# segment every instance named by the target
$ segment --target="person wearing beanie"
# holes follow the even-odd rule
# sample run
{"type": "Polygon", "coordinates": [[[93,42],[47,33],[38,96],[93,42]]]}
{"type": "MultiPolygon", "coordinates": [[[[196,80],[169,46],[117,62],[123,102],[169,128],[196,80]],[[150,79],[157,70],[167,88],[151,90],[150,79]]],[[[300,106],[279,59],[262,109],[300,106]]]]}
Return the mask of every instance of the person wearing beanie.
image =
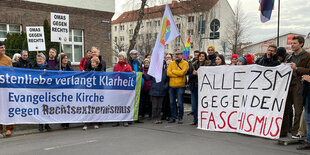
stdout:
{"type": "Polygon", "coordinates": [[[215,66],[216,56],[215,51],[215,47],[211,45],[210,45],[207,50],[209,51],[207,51],[208,53],[208,57],[210,61],[211,59],[211,65],[209,66],[215,66]]]}
{"type": "Polygon", "coordinates": [[[280,47],[277,49],[277,53],[278,59],[281,63],[285,63],[287,61],[288,57],[288,55],[286,49],[284,47],[280,47]]]}
{"type": "MultiPolygon", "coordinates": [[[[6,55],[5,54],[5,46],[3,42],[1,40],[0,43],[0,66],[3,66],[12,67],[12,62],[11,58],[6,55]]],[[[8,136],[12,135],[13,125],[7,125],[6,127],[6,131],[5,135],[8,136]]],[[[4,133],[3,132],[3,126],[4,125],[0,124],[0,134],[4,133]]]]}
{"type": "MultiPolygon", "coordinates": [[[[146,114],[149,116],[149,120],[153,119],[152,118],[152,105],[150,95],[151,81],[144,81],[141,91],[140,96],[139,113],[142,119],[140,120],[143,120],[146,114]]],[[[147,77],[148,75],[148,71],[150,64],[150,59],[146,58],[143,63],[144,63],[143,70],[143,78],[147,77]]],[[[141,123],[141,121],[140,121],[137,123],[141,123]]]]}
{"type": "Polygon", "coordinates": [[[277,46],[272,44],[268,46],[267,51],[264,55],[263,57],[259,58],[256,62],[256,64],[263,66],[276,66],[280,65],[280,61],[279,61],[277,56],[276,53],[277,46]]]}
{"type": "Polygon", "coordinates": [[[245,58],[241,56],[237,59],[237,65],[246,65],[247,63],[247,62],[246,58],[245,58]]]}
{"type": "Polygon", "coordinates": [[[247,54],[245,57],[247,61],[247,63],[248,65],[253,64],[254,64],[253,59],[251,54],[247,54]]]}
{"type": "Polygon", "coordinates": [[[231,65],[237,65],[237,60],[239,56],[237,55],[239,54],[233,54],[231,58],[231,65]]]}

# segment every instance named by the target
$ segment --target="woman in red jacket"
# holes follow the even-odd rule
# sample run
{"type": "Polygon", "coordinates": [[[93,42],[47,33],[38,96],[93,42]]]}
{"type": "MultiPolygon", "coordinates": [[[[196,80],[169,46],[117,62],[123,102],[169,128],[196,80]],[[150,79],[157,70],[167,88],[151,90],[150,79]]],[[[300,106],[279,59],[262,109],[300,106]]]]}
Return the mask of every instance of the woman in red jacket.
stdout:
{"type": "Polygon", "coordinates": [[[127,56],[126,52],[123,52],[123,51],[119,53],[118,56],[119,60],[117,64],[114,67],[113,72],[132,72],[132,68],[131,67],[126,60],[127,60],[127,56]]]}

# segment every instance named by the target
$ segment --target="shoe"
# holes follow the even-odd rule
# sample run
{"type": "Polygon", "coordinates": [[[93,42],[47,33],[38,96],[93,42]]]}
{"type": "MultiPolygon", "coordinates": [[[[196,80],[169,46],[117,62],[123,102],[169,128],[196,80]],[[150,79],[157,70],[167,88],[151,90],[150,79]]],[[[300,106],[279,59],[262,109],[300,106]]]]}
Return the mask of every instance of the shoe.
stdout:
{"type": "Polygon", "coordinates": [[[292,135],[292,139],[302,139],[304,136],[297,134],[296,135],[292,135]]]}
{"type": "Polygon", "coordinates": [[[123,125],[124,127],[128,127],[128,122],[124,122],[123,125]]]}
{"type": "Polygon", "coordinates": [[[166,121],[170,121],[170,118],[168,117],[167,116],[166,121]]]}
{"type": "Polygon", "coordinates": [[[193,112],[191,112],[187,114],[188,116],[193,115],[193,112]]]}
{"type": "Polygon", "coordinates": [[[175,119],[171,119],[168,123],[175,123],[177,121],[175,119]]]}
{"type": "Polygon", "coordinates": [[[158,124],[158,121],[156,120],[153,121],[154,124],[158,124]]]}
{"type": "Polygon", "coordinates": [[[135,123],[144,123],[144,122],[140,120],[136,120],[135,123]]]}
{"type": "Polygon", "coordinates": [[[178,122],[178,124],[183,124],[183,123],[182,119],[179,119],[178,122]]]}
{"type": "Polygon", "coordinates": [[[99,126],[98,125],[94,125],[94,129],[99,129],[99,126]]]}
{"type": "Polygon", "coordinates": [[[162,124],[162,121],[158,120],[157,123],[158,124],[162,124]]]}
{"type": "Polygon", "coordinates": [[[85,131],[87,130],[87,126],[86,125],[81,129],[85,131]]]}
{"type": "Polygon", "coordinates": [[[47,131],[51,131],[51,126],[50,128],[49,124],[45,124],[45,128],[47,131]]]}
{"type": "Polygon", "coordinates": [[[296,148],[298,150],[306,150],[310,149],[310,143],[307,142],[301,145],[296,148]]]}
{"type": "Polygon", "coordinates": [[[12,131],[10,130],[6,130],[5,136],[11,136],[12,135],[12,131]]]}
{"type": "Polygon", "coordinates": [[[117,123],[112,125],[112,127],[116,127],[121,125],[120,124],[119,122],[117,123]]]}
{"type": "Polygon", "coordinates": [[[41,132],[43,132],[43,125],[41,124],[39,124],[39,126],[38,130],[41,132]]]}
{"type": "Polygon", "coordinates": [[[193,122],[189,125],[197,125],[198,122],[193,122]]]}

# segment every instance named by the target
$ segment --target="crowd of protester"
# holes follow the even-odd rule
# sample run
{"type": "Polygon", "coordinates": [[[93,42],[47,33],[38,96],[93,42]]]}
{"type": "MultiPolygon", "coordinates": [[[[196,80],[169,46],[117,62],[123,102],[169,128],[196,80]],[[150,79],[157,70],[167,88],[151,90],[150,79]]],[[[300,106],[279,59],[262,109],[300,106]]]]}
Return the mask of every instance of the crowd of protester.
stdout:
{"type": "MultiPolygon", "coordinates": [[[[148,74],[151,59],[151,55],[146,55],[142,62],[138,60],[138,51],[134,50],[130,51],[128,59],[126,52],[119,52],[118,57],[118,62],[114,67],[113,72],[130,72],[135,73],[139,72],[143,73],[141,87],[141,91],[139,109],[139,118],[135,123],[142,123],[146,117],[155,124],[161,124],[164,119],[170,123],[175,123],[182,124],[184,115],[183,96],[187,85],[191,92],[191,100],[193,120],[191,125],[197,125],[198,121],[198,74],[197,70],[202,66],[240,65],[247,65],[256,64],[268,67],[277,66],[283,63],[289,63],[293,70],[293,74],[287,98],[283,119],[280,137],[287,137],[290,132],[293,138],[298,139],[306,137],[306,142],[296,149],[310,149],[310,108],[309,104],[310,90],[310,74],[309,70],[310,64],[310,55],[302,48],[305,41],[303,37],[295,36],[292,40],[292,53],[290,54],[282,47],[278,47],[275,45],[269,45],[265,54],[255,60],[255,56],[251,54],[242,55],[234,54],[231,56],[231,60],[229,64],[225,62],[225,57],[217,52],[214,46],[208,46],[207,52],[201,51],[194,51],[194,57],[190,60],[183,60],[183,51],[179,50],[166,54],[164,59],[161,82],[157,83],[155,79],[148,74]]],[[[50,48],[48,58],[42,53],[37,54],[35,64],[31,64],[28,58],[28,52],[24,50],[19,54],[14,54],[12,59],[5,55],[5,45],[0,41],[0,66],[4,66],[39,69],[42,70],[50,70],[73,71],[73,69],[67,55],[63,53],[60,56],[60,63],[56,56],[56,49],[50,48]]],[[[81,71],[106,71],[106,64],[97,47],[92,47],[91,50],[87,50],[86,55],[81,61],[79,67],[81,71]]],[[[51,128],[48,124],[39,124],[39,131],[46,130],[50,132],[51,128]]],[[[100,123],[89,123],[84,125],[83,130],[87,130],[88,126],[93,125],[95,129],[99,128],[100,123]]],[[[13,125],[6,125],[6,135],[12,135],[13,125]]],[[[133,122],[122,122],[124,128],[133,122]]],[[[69,128],[69,124],[61,124],[62,127],[69,128]]],[[[121,122],[117,122],[112,126],[120,126],[121,122]]],[[[0,132],[4,132],[1,125],[0,132]]]]}

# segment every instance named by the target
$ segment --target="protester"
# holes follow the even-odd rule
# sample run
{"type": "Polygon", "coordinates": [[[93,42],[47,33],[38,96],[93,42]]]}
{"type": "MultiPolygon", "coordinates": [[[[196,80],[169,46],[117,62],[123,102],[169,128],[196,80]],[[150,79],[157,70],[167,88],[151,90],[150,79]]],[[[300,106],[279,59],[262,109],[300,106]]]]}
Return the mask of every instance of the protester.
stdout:
{"type": "Polygon", "coordinates": [[[285,48],[283,47],[279,47],[277,50],[277,54],[276,54],[278,57],[278,61],[279,59],[280,63],[285,63],[287,60],[289,55],[288,54],[285,48]]]}
{"type": "MultiPolygon", "coordinates": [[[[12,67],[12,62],[11,58],[6,55],[5,52],[5,46],[3,42],[1,40],[0,43],[0,66],[3,66],[12,67]]],[[[6,128],[5,136],[10,136],[12,135],[13,125],[7,125],[6,128]]],[[[4,125],[0,124],[0,134],[3,134],[3,126],[4,125]]]]}
{"type": "MultiPolygon", "coordinates": [[[[98,57],[99,61],[101,65],[100,64],[101,68],[101,71],[106,71],[106,62],[105,62],[100,54],[100,50],[96,47],[92,46],[94,47],[91,48],[92,58],[94,57],[98,57]]],[[[85,64],[84,70],[87,71],[88,71],[92,70],[91,61],[91,59],[88,59],[85,64]]]]}
{"type": "Polygon", "coordinates": [[[299,91],[301,87],[302,83],[301,84],[302,75],[306,74],[309,72],[310,62],[310,56],[303,48],[305,41],[303,37],[299,36],[295,36],[294,38],[293,36],[291,47],[293,52],[287,62],[290,63],[291,67],[293,70],[293,72],[290,85],[285,107],[282,125],[280,136],[282,137],[286,137],[289,129],[290,124],[289,123],[289,114],[292,107],[292,103],[294,106],[294,118],[293,125],[291,130],[292,138],[298,138],[297,132],[298,132],[300,120],[300,117],[303,110],[303,99],[299,91]]]}
{"type": "MultiPolygon", "coordinates": [[[[152,117],[152,105],[150,95],[151,81],[144,81],[144,83],[141,90],[140,97],[139,112],[143,120],[145,116],[145,114],[148,114],[150,120],[152,117]]],[[[144,61],[143,73],[145,77],[146,76],[148,75],[148,71],[150,64],[150,60],[146,58],[144,61]]]]}
{"type": "Polygon", "coordinates": [[[28,51],[24,50],[21,52],[21,57],[18,62],[17,61],[16,67],[25,68],[32,68],[32,65],[28,58],[28,51]]]}
{"type": "MultiPolygon", "coordinates": [[[[42,53],[38,53],[36,57],[36,62],[33,68],[34,69],[44,70],[44,71],[48,69],[50,69],[49,65],[47,64],[45,55],[42,53]]],[[[39,126],[38,130],[41,132],[45,131],[44,130],[43,127],[44,125],[44,128],[48,131],[52,130],[50,129],[52,128],[48,125],[50,124],[39,124],[39,126]]]]}
{"type": "Polygon", "coordinates": [[[239,56],[239,58],[237,60],[237,65],[247,65],[247,63],[246,58],[245,58],[241,56],[239,56]]]}
{"type": "Polygon", "coordinates": [[[56,66],[58,63],[56,56],[57,52],[57,50],[53,48],[50,48],[49,53],[49,57],[47,61],[47,63],[49,67],[49,69],[54,70],[56,70],[56,66]]]}
{"type": "Polygon", "coordinates": [[[183,52],[180,50],[176,50],[175,53],[176,56],[175,61],[173,61],[169,64],[167,72],[168,77],[170,77],[169,85],[170,103],[171,108],[172,120],[169,122],[172,123],[176,122],[176,107],[175,103],[177,98],[178,102],[179,110],[178,123],[181,124],[183,123],[183,115],[184,111],[183,102],[183,96],[185,89],[186,78],[185,75],[187,72],[188,68],[188,64],[185,60],[181,59],[183,58],[183,52]]]}
{"type": "Polygon", "coordinates": [[[13,55],[12,62],[13,67],[17,67],[17,64],[21,56],[19,53],[16,53],[13,55]]]}
{"type": "MultiPolygon", "coordinates": [[[[197,60],[198,62],[198,57],[200,52],[197,50],[195,50],[194,53],[194,58],[191,59],[191,61],[188,61],[189,65],[189,67],[188,71],[187,76],[190,75],[193,70],[192,67],[194,62],[195,63],[197,60]]],[[[192,113],[187,114],[189,115],[193,115],[194,113],[193,108],[191,112],[192,113]]]]}
{"type": "MultiPolygon", "coordinates": [[[[90,67],[87,67],[85,71],[103,71],[103,66],[101,62],[100,64],[100,59],[97,57],[93,55],[93,56],[90,60],[90,67]]],[[[87,130],[89,125],[93,125],[94,127],[94,129],[99,129],[99,124],[98,122],[95,122],[91,123],[85,123],[82,129],[85,131],[87,130]]]]}
{"type": "Polygon", "coordinates": [[[225,59],[223,55],[217,55],[216,58],[216,66],[225,65],[226,65],[225,59]]]}
{"type": "Polygon", "coordinates": [[[211,66],[215,66],[216,65],[215,62],[216,60],[215,47],[211,45],[211,46],[208,47],[208,59],[211,60],[211,66]]]}
{"type": "Polygon", "coordinates": [[[251,54],[247,54],[245,57],[246,61],[247,61],[247,65],[254,64],[253,58],[251,54]]]}
{"type": "MultiPolygon", "coordinates": [[[[304,80],[302,92],[302,94],[304,98],[305,103],[304,108],[304,118],[306,122],[306,131],[307,135],[306,136],[306,140],[304,144],[297,147],[298,150],[301,150],[310,149],[310,71],[307,75],[303,75],[302,78],[302,80],[304,80]]],[[[301,119],[303,119],[302,117],[301,119]]]]}
{"type": "Polygon", "coordinates": [[[268,46],[267,51],[264,55],[263,57],[259,58],[256,62],[256,64],[264,66],[276,66],[280,65],[280,61],[278,60],[278,56],[276,54],[277,50],[277,46],[272,44],[268,46]]]}
{"type": "Polygon", "coordinates": [[[83,57],[80,63],[79,67],[81,71],[84,71],[85,65],[85,64],[87,61],[87,60],[91,59],[92,54],[91,50],[87,50],[86,55],[87,56],[83,57]]]}
{"type": "Polygon", "coordinates": [[[146,54],[145,57],[147,59],[151,60],[151,55],[150,54],[146,54]]]}
{"type": "Polygon", "coordinates": [[[200,52],[199,50],[195,50],[194,52],[194,56],[192,60],[189,62],[195,63],[193,62],[198,61],[198,57],[200,52]]]}
{"type": "Polygon", "coordinates": [[[231,58],[231,65],[237,65],[238,54],[233,54],[231,58]]]}
{"type": "Polygon", "coordinates": [[[191,91],[191,100],[193,115],[194,118],[192,123],[190,124],[193,125],[197,125],[198,121],[198,75],[197,70],[198,70],[200,66],[209,66],[211,63],[210,59],[209,61],[207,55],[205,52],[200,52],[198,56],[198,61],[195,61],[192,66],[189,67],[189,73],[190,71],[189,78],[189,87],[191,91]]]}
{"type": "Polygon", "coordinates": [[[131,67],[126,60],[127,59],[127,55],[126,52],[123,51],[119,53],[118,56],[119,61],[118,62],[114,67],[113,72],[132,72],[132,68],[131,67]]]}
{"type": "MultiPolygon", "coordinates": [[[[171,121],[170,120],[171,114],[170,105],[169,90],[168,92],[169,88],[166,92],[163,103],[162,104],[162,115],[161,120],[171,121]]],[[[169,65],[173,60],[173,54],[169,53],[167,53],[165,59],[165,64],[167,64],[163,66],[165,67],[166,71],[169,65]]],[[[169,85],[169,79],[167,76],[167,81],[169,85]]]]}

